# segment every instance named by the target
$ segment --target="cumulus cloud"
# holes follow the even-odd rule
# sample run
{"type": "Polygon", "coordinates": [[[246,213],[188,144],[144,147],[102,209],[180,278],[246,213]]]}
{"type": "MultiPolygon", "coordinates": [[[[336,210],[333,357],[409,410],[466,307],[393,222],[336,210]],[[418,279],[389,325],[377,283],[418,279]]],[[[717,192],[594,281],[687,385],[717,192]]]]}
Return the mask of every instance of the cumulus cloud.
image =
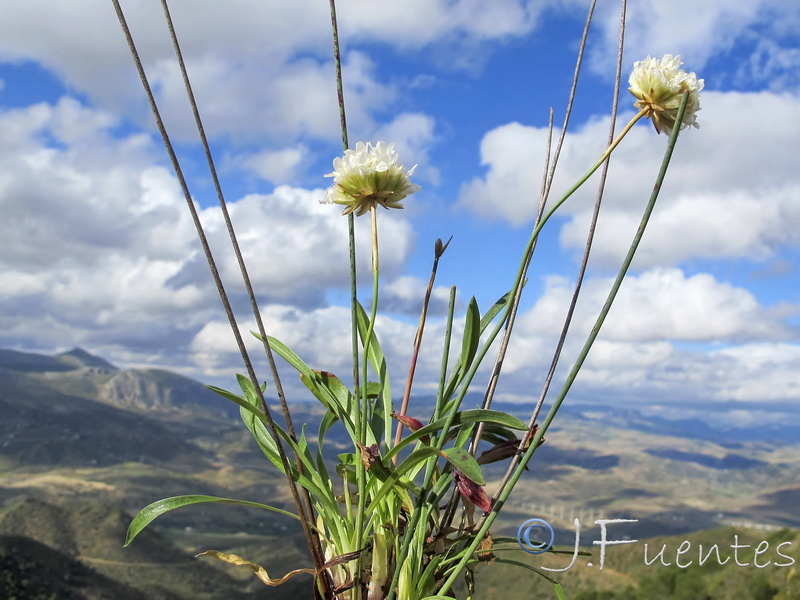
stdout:
{"type": "Polygon", "coordinates": [[[309,150],[305,145],[299,144],[291,147],[273,150],[264,150],[232,157],[227,161],[229,166],[237,166],[242,170],[249,171],[266,181],[280,183],[290,181],[298,177],[305,161],[309,154],[309,150]]]}
{"type": "MultiPolygon", "coordinates": [[[[381,305],[385,311],[413,315],[419,315],[428,283],[419,278],[408,276],[402,276],[386,284],[381,292],[381,305]]],[[[441,287],[434,287],[431,293],[431,297],[428,308],[428,315],[442,315],[446,313],[449,302],[449,289],[441,287]]]]}
{"type": "MultiPolygon", "coordinates": [[[[677,269],[653,269],[640,275],[627,278],[578,377],[573,394],[579,400],[641,403],[645,400],[685,402],[794,400],[798,393],[796,378],[786,375],[797,364],[800,332],[790,321],[800,313],[799,305],[777,309],[762,306],[747,290],[722,282],[707,274],[688,276],[677,269]]],[[[571,283],[560,277],[550,277],[542,295],[530,309],[521,314],[505,365],[506,378],[500,392],[512,400],[530,399],[538,394],[558,337],[572,290],[571,283]]],[[[593,325],[610,287],[609,280],[591,279],[585,283],[555,380],[555,386],[560,386],[578,354],[593,325]]]]}
{"type": "MultiPolygon", "coordinates": [[[[797,199],[800,185],[793,157],[800,154],[800,130],[790,116],[800,108],[800,99],[793,95],[768,93],[703,93],[700,130],[686,131],[681,137],[638,259],[639,267],[677,263],[692,258],[743,257],[766,258],[778,244],[800,244],[798,232],[786,228],[784,223],[799,219],[797,199]]],[[[481,142],[481,162],[488,167],[486,175],[464,184],[459,195],[459,204],[480,217],[505,220],[517,226],[533,218],[540,176],[536,166],[543,164],[544,130],[513,123],[489,131],[481,142]]],[[[604,208],[593,252],[599,263],[616,264],[626,250],[636,228],[663,153],[663,140],[642,123],[633,129],[613,155],[604,208]]],[[[556,197],[598,158],[606,138],[607,122],[598,118],[568,135],[553,193],[556,197]]],[[[585,237],[593,202],[591,181],[560,210],[571,218],[561,228],[561,242],[566,248],[581,249],[585,237]]]]}
{"type": "MultiPolygon", "coordinates": [[[[210,137],[230,135],[241,137],[265,136],[273,140],[308,136],[333,140],[338,134],[336,93],[331,55],[330,15],[328,6],[312,0],[253,4],[240,2],[208,3],[199,11],[193,2],[171,2],[171,14],[210,137]]],[[[352,127],[367,134],[376,128],[371,116],[389,106],[397,93],[394,84],[375,69],[371,60],[359,47],[365,44],[391,45],[392,49],[416,50],[456,38],[469,47],[530,32],[537,22],[533,1],[498,0],[489,7],[474,0],[417,0],[400,4],[346,3],[339,7],[346,74],[344,84],[352,127]],[[392,23],[392,35],[386,36],[386,23],[392,23]]],[[[4,6],[4,18],[0,26],[0,60],[35,61],[58,76],[66,85],[83,93],[106,108],[148,124],[151,120],[112,5],[98,0],[76,0],[68,5],[48,6],[36,1],[12,0],[4,6]]],[[[194,135],[183,86],[159,5],[122,2],[123,9],[166,120],[175,135],[187,140],[194,135]]]]}
{"type": "Polygon", "coordinates": [[[390,140],[394,143],[401,161],[409,168],[416,164],[429,167],[420,169],[417,176],[425,179],[435,184],[439,182],[438,172],[430,167],[430,161],[429,150],[435,139],[435,120],[427,115],[419,113],[402,113],[389,122],[379,127],[373,135],[374,141],[390,140]]]}
{"type": "MultiPolygon", "coordinates": [[[[681,55],[691,69],[699,71],[709,63],[724,57],[727,65],[721,65],[721,75],[727,80],[706,83],[713,89],[721,89],[722,84],[734,84],[745,89],[754,84],[777,91],[797,88],[797,29],[800,24],[800,10],[796,3],[779,0],[756,0],[745,3],[734,3],[723,0],[708,0],[699,4],[690,0],[677,0],[669,3],[656,0],[645,0],[627,6],[627,27],[625,43],[625,64],[629,65],[647,55],[660,56],[667,53],[681,55]],[[750,58],[742,63],[729,59],[735,45],[751,47],[750,58]]],[[[618,40],[619,8],[613,3],[599,5],[596,21],[602,32],[602,41],[592,45],[591,64],[598,73],[613,74],[618,40]]]]}
{"type": "Polygon", "coordinates": [[[343,31],[360,39],[385,42],[386,23],[392,23],[392,44],[405,48],[418,48],[430,45],[443,38],[464,37],[477,41],[519,35],[529,32],[536,24],[540,10],[537,3],[526,0],[501,0],[488,4],[475,0],[458,0],[454,2],[446,0],[411,0],[401,4],[386,3],[378,4],[364,2],[344,4],[338,10],[341,17],[343,31]]]}
{"type": "MultiPolygon", "coordinates": [[[[5,243],[0,262],[0,345],[47,351],[81,345],[124,364],[159,364],[204,377],[228,376],[240,363],[180,191],[149,135],[130,133],[134,128],[152,132],[151,119],[111,6],[99,0],[47,4],[39,0],[9,0],[0,23],[0,60],[41,65],[77,97],[0,112],[0,234],[5,243]]],[[[789,264],[779,249],[798,245],[798,198],[797,51],[798,8],[783,0],[760,0],[743,5],[715,0],[698,3],[645,1],[630,7],[629,63],[648,54],[681,53],[692,70],[724,62],[719,79],[707,81],[707,89],[769,89],[761,93],[704,93],[700,130],[683,135],[641,252],[574,391],[584,398],[760,401],[797,399],[797,306],[792,299],[772,306],[762,296],[703,271],[697,259],[776,258],[763,272],[789,264]],[[734,45],[749,59],[724,61],[734,45]]],[[[327,6],[312,0],[260,3],[197,3],[174,0],[173,15],[209,136],[222,148],[224,175],[250,179],[228,204],[270,333],[286,342],[313,366],[349,375],[350,342],[347,279],[346,222],[334,207],[317,204],[324,190],[306,188],[311,168],[329,167],[340,137],[327,6]],[[278,187],[259,190],[262,180],[278,187]]],[[[535,32],[545,10],[585,11],[583,2],[512,0],[413,0],[403,3],[353,1],[339,5],[351,141],[385,139],[396,143],[402,159],[427,184],[448,178],[433,165],[440,124],[414,91],[462,68],[477,76],[494,46],[535,32]],[[424,55],[431,72],[419,75],[385,67],[394,60],[424,55]]],[[[486,133],[480,146],[484,175],[465,182],[459,193],[459,206],[480,219],[518,226],[533,220],[544,160],[545,130],[511,122],[486,133]]],[[[390,361],[396,394],[405,375],[427,275],[407,271],[422,208],[412,207],[380,221],[383,315],[378,320],[378,336],[390,361]]],[[[615,154],[593,257],[596,266],[616,265],[634,230],[661,157],[664,139],[640,124],[615,154]]],[[[545,373],[570,291],[565,278],[548,277],[542,297],[522,309],[499,396],[526,399],[545,373]]],[[[158,5],[123,2],[171,133],[179,143],[195,139],[193,125],[158,5]]],[[[598,115],[569,134],[553,193],[564,191],[602,151],[608,121],[598,115]]],[[[201,216],[250,348],[258,350],[219,208],[202,207],[201,216]]],[[[448,291],[435,288],[414,391],[429,394],[437,383],[448,291]]],[[[555,222],[562,248],[574,253],[581,246],[593,197],[587,187],[568,202],[555,222]]],[[[569,365],[604,298],[611,281],[590,272],[563,363],[569,365]]],[[[604,3],[597,11],[604,40],[589,47],[595,69],[608,66],[616,36],[616,14],[604,3]]],[[[358,220],[360,282],[370,289],[369,220],[358,220]]],[[[457,314],[452,353],[457,353],[464,316],[457,314]]],[[[12,75],[1,88],[5,94],[21,83],[12,75]]],[[[478,390],[487,377],[487,364],[475,380],[478,390]]]]}
{"type": "MultiPolygon", "coordinates": [[[[778,311],[762,306],[749,291],[718,280],[708,273],[688,276],[676,268],[654,268],[637,275],[629,275],[623,284],[603,328],[602,339],[617,342],[647,343],[668,340],[683,342],[710,342],[727,343],[766,339],[777,341],[800,338],[800,331],[786,326],[784,309],[778,311]]],[[[572,283],[561,277],[550,277],[547,281],[545,292],[521,321],[523,331],[551,336],[557,334],[572,292],[572,283]]],[[[594,278],[585,282],[579,307],[574,320],[574,328],[583,335],[588,334],[611,286],[611,279],[594,278]]],[[[795,306],[795,314],[800,313],[800,306],[795,306]]]]}
{"type": "MultiPolygon", "coordinates": [[[[153,162],[151,142],[145,135],[113,135],[116,121],[108,115],[65,98],[54,105],[42,104],[0,113],[0,209],[4,213],[0,234],[6,243],[0,262],[2,345],[34,347],[86,345],[115,355],[123,347],[139,349],[138,361],[163,359],[168,366],[185,350],[205,324],[219,318],[220,305],[183,198],[173,175],[153,162]]],[[[329,290],[346,285],[348,258],[346,223],[335,207],[318,204],[324,191],[280,186],[269,194],[251,194],[228,204],[256,293],[263,302],[288,302],[297,310],[325,307],[329,290]]],[[[247,308],[219,207],[210,207],[199,212],[209,240],[236,307],[247,308]]],[[[383,253],[382,267],[388,278],[398,273],[410,253],[414,238],[409,224],[400,214],[382,223],[382,233],[392,251],[383,253]]],[[[369,243],[360,243],[358,256],[359,270],[366,279],[370,271],[369,243]]],[[[359,219],[357,237],[369,241],[369,223],[359,219]]]]}

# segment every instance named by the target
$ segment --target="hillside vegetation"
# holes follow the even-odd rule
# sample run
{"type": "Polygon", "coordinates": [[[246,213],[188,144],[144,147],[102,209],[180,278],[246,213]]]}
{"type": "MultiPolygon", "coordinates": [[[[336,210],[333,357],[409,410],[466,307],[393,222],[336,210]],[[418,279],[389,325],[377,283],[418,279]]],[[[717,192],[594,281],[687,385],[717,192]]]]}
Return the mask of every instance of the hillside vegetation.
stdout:
{"type": "MultiPolygon", "coordinates": [[[[237,419],[238,410],[197,382],[157,368],[123,370],[78,348],[53,357],[0,349],[0,599],[163,599],[312,598],[310,577],[300,576],[277,588],[265,588],[247,569],[228,567],[194,555],[208,549],[232,552],[264,565],[276,577],[309,564],[300,536],[290,519],[253,509],[200,505],[162,516],[127,548],[121,547],[132,514],[162,497],[198,493],[260,501],[291,508],[282,476],[269,465],[237,419]]],[[[535,573],[500,561],[524,562],[533,567],[565,568],[572,554],[573,518],[581,520],[583,551],[570,570],[550,574],[561,582],[570,600],[798,599],[797,565],[778,566],[777,544],[792,558],[800,557],[797,529],[800,471],[796,459],[798,443],[785,428],[774,432],[753,430],[751,438],[693,422],[669,425],[635,412],[598,407],[568,407],[510,500],[494,535],[514,538],[518,525],[532,517],[545,518],[555,526],[557,548],[566,554],[527,555],[514,543],[496,546],[496,564],[479,566],[475,599],[556,598],[551,585],[535,573]],[[754,547],[740,550],[739,562],[762,541],[771,548],[758,559],[774,563],[763,568],[710,561],[697,565],[697,548],[715,543],[729,554],[734,539],[754,547]],[[638,543],[608,546],[602,572],[598,567],[596,518],[637,519],[624,533],[638,543]],[[644,562],[644,543],[651,551],[666,543],[670,565],[644,562]],[[675,566],[675,554],[685,541],[691,549],[680,560],[696,559],[687,569],[675,566]],[[768,523],[772,531],[753,528],[768,523]],[[748,522],[750,527],[723,527],[748,522]]],[[[323,413],[319,405],[296,403],[294,416],[313,433],[323,413]]],[[[503,467],[495,465],[485,471],[489,489],[502,477],[503,467]]],[[[332,431],[327,442],[332,456],[342,451],[344,441],[332,431]]],[[[422,418],[426,399],[413,400],[422,418]]]]}

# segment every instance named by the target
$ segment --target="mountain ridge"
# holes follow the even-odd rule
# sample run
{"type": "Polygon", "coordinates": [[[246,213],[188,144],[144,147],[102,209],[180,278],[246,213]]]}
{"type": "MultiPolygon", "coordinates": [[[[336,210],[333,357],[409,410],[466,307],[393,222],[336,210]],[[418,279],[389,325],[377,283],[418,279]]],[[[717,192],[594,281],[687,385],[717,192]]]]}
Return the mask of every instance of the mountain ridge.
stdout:
{"type": "MultiPolygon", "coordinates": [[[[23,548],[35,558],[29,565],[61,565],[85,580],[95,572],[124,586],[120,597],[138,599],[135,578],[149,577],[136,548],[160,556],[143,537],[123,552],[120,548],[129,516],[155,500],[183,494],[204,494],[263,502],[292,510],[283,476],[270,466],[241,423],[231,418],[239,408],[195,381],[162,369],[122,369],[79,348],[54,356],[0,350],[0,466],[5,472],[0,488],[0,547],[23,548]],[[127,564],[122,574],[105,570],[103,560],[127,564]],[[90,529],[85,538],[78,528],[90,529]]],[[[710,434],[692,437],[692,428],[675,426],[631,410],[578,405],[566,406],[511,497],[497,526],[512,537],[520,523],[532,516],[547,518],[560,534],[569,531],[571,514],[639,519],[643,536],[703,530],[727,521],[749,521],[797,527],[800,469],[795,462],[797,447],[786,441],[754,440],[719,431],[718,441],[710,434]]],[[[183,552],[181,560],[210,547],[239,554],[281,573],[307,563],[299,536],[283,518],[231,507],[199,506],[165,515],[147,529],[176,545],[161,557],[166,564],[169,552],[183,552]]],[[[291,405],[296,424],[307,422],[310,443],[324,411],[318,404],[299,402],[291,405]]],[[[191,580],[175,587],[145,593],[148,598],[196,598],[191,580]]],[[[350,442],[334,427],[326,438],[326,448],[333,456],[350,442]]],[[[267,598],[303,597],[303,582],[270,594],[267,598]]],[[[502,477],[504,465],[487,465],[483,471],[491,487],[502,477]]],[[[95,599],[82,587],[54,597],[95,599]]],[[[14,573],[31,573],[0,552],[14,573]]],[[[522,407],[497,403],[494,408],[519,413],[522,407]]],[[[248,574],[234,589],[254,589],[248,574]]],[[[427,404],[416,398],[415,408],[423,417],[427,404]]]]}

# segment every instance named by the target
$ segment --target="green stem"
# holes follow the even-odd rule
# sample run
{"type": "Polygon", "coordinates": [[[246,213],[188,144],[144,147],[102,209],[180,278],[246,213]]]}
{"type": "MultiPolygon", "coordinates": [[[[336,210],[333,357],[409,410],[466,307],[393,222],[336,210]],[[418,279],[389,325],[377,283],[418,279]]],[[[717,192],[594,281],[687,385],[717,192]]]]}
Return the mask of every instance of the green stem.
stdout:
{"type": "MultiPolygon", "coordinates": [[[[361,409],[357,411],[359,444],[361,448],[366,447],[367,439],[367,429],[371,414],[368,397],[368,354],[373,335],[377,312],[379,284],[379,261],[376,205],[372,204],[370,208],[372,231],[372,254],[373,288],[371,311],[367,330],[363,343],[363,358],[361,364],[361,409]]],[[[357,466],[358,507],[356,515],[355,538],[355,550],[362,549],[365,532],[364,527],[364,520],[366,508],[366,470],[362,460],[358,460],[357,466]]],[[[355,583],[355,600],[359,598],[360,590],[359,576],[360,570],[361,556],[356,563],[360,566],[353,575],[355,583]]],[[[356,453],[361,452],[360,448],[356,448],[356,453]]]]}
{"type": "MultiPolygon", "coordinates": [[[[524,471],[533,454],[554,418],[584,362],[602,326],[636,252],[658,197],[679,133],[688,98],[688,92],[683,98],[658,176],[638,229],[634,237],[614,283],[590,333],[561,390],[508,483],[499,496],[482,526],[465,552],[461,560],[438,593],[444,595],[449,591],[486,534],[524,471]]],[[[615,146],[621,138],[644,113],[640,112],[615,141],[615,146]]]]}
{"type": "MultiPolygon", "coordinates": [[[[639,119],[644,115],[646,111],[640,111],[622,131],[598,160],[544,215],[532,232],[524,251],[521,263],[509,294],[514,295],[522,283],[526,263],[541,230],[558,208],[586,182],[606,160],[611,151],[618,145],[622,138],[639,119]]],[[[473,378],[484,357],[503,325],[509,313],[510,304],[504,310],[503,317],[497,324],[487,340],[476,356],[468,373],[465,377],[459,394],[448,416],[448,420],[442,432],[448,431],[473,378]]],[[[433,475],[436,458],[432,457],[428,463],[420,495],[417,502],[418,509],[425,500],[425,492],[428,488],[433,475]]],[[[407,557],[411,536],[406,534],[397,563],[401,564],[407,557]]],[[[407,531],[413,532],[418,523],[421,510],[415,510],[407,531]]],[[[391,587],[387,596],[387,600],[394,600],[395,594],[395,589],[399,570],[395,572],[391,587]]],[[[444,442],[444,433],[437,441],[437,448],[441,449],[444,442]]]]}

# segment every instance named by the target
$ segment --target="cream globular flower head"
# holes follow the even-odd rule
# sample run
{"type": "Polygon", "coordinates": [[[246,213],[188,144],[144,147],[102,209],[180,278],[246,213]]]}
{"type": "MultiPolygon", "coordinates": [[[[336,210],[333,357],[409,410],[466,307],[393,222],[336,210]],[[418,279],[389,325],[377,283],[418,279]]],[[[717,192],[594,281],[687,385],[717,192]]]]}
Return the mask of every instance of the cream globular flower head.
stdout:
{"type": "Polygon", "coordinates": [[[324,176],[335,178],[332,186],[320,202],[344,205],[345,209],[342,214],[354,213],[359,216],[370,210],[373,206],[380,205],[386,208],[403,208],[401,202],[406,196],[420,191],[421,187],[409,181],[417,165],[408,170],[400,163],[393,144],[378,142],[374,145],[370,143],[358,142],[355,148],[346,150],[343,157],[338,157],[333,161],[334,171],[324,176]]]}
{"type": "Polygon", "coordinates": [[[696,121],[696,113],[700,110],[699,93],[704,88],[704,80],[697,78],[695,73],[689,73],[679,68],[683,64],[679,56],[666,54],[661,60],[647,56],[646,60],[635,62],[629,80],[629,90],[637,99],[635,106],[638,110],[646,109],[645,116],[652,121],[658,133],[671,133],[684,93],[689,92],[687,106],[682,121],[681,128],[691,125],[699,127],[696,121]]]}

